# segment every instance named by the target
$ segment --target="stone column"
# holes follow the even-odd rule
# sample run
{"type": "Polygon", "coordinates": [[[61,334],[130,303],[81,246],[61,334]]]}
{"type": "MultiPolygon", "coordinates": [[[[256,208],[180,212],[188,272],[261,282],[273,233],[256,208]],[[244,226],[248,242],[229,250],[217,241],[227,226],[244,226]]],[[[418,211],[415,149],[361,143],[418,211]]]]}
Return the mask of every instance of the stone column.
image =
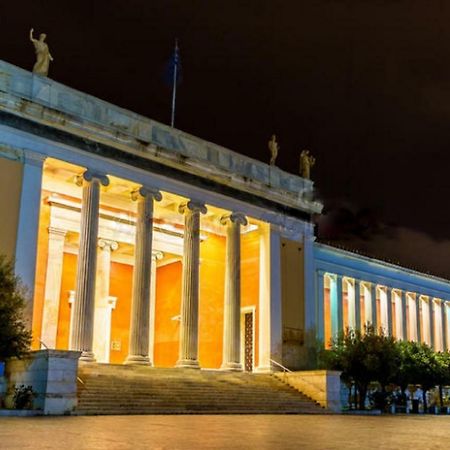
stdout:
{"type": "Polygon", "coordinates": [[[240,325],[241,291],[240,275],[241,269],[240,246],[240,229],[241,225],[246,225],[247,221],[244,215],[237,213],[233,213],[222,217],[220,220],[221,224],[227,226],[226,251],[225,295],[224,304],[223,356],[223,360],[221,369],[228,370],[241,371],[242,367],[240,353],[240,325]]]}
{"type": "Polygon", "coordinates": [[[119,246],[117,242],[112,240],[100,238],[98,241],[98,246],[96,275],[95,298],[94,321],[93,350],[97,361],[103,363],[109,363],[110,359],[111,333],[111,327],[112,311],[115,307],[117,299],[110,296],[111,253],[117,250],[119,246]]]}
{"type": "Polygon", "coordinates": [[[447,351],[449,343],[448,340],[448,332],[447,311],[447,305],[446,303],[443,299],[441,303],[442,331],[442,337],[443,351],[447,351]]]}
{"type": "Polygon", "coordinates": [[[360,295],[361,297],[360,290],[360,280],[356,279],[355,278],[354,282],[355,314],[355,329],[361,331],[361,310],[360,305],[361,307],[360,295]]]}
{"type": "Polygon", "coordinates": [[[42,348],[56,349],[56,341],[58,321],[62,275],[65,237],[68,231],[49,226],[48,232],[49,234],[48,245],[48,253],[44,300],[42,324],[41,341],[42,348]]]}
{"type": "Polygon", "coordinates": [[[405,341],[409,340],[408,339],[408,335],[407,322],[408,324],[407,317],[407,308],[406,297],[406,293],[403,289],[401,292],[401,301],[402,319],[401,317],[402,323],[402,339],[405,341]]]}
{"type": "Polygon", "coordinates": [[[95,361],[93,350],[93,333],[95,302],[95,293],[97,254],[97,245],[99,214],[100,187],[108,185],[109,181],[107,177],[101,174],[85,171],[78,181],[82,188],[82,199],[79,250],[77,266],[76,288],[74,305],[73,326],[71,333],[72,350],[83,351],[79,361],[95,361]]]}
{"type": "Polygon", "coordinates": [[[319,269],[316,273],[316,307],[317,339],[321,342],[323,342],[325,333],[324,326],[324,280],[325,272],[319,269]]]}
{"type": "Polygon", "coordinates": [[[420,295],[416,293],[416,334],[417,342],[421,343],[421,325],[420,327],[421,321],[421,315],[420,313],[421,309],[420,300],[421,302],[420,295]]]}
{"type": "Polygon", "coordinates": [[[199,299],[199,269],[200,235],[200,213],[206,214],[207,208],[202,204],[190,201],[179,206],[179,212],[185,216],[183,258],[181,315],[180,326],[180,334],[179,357],[176,366],[182,368],[199,368],[198,357],[198,321],[199,299]]]}
{"type": "Polygon", "coordinates": [[[137,217],[135,239],[135,261],[133,273],[133,288],[131,314],[129,354],[126,360],[126,364],[138,364],[153,365],[149,357],[149,340],[151,281],[152,251],[153,211],[153,204],[154,200],[159,201],[162,199],[161,192],[144,188],[140,188],[139,190],[132,193],[132,199],[137,202],[137,217]]]}
{"type": "Polygon", "coordinates": [[[343,300],[342,275],[336,275],[336,296],[337,318],[337,329],[338,333],[342,332],[344,328],[343,313],[343,300]]]}
{"type": "Polygon", "coordinates": [[[434,299],[431,295],[427,298],[429,299],[428,304],[429,308],[429,324],[427,325],[429,328],[429,332],[430,340],[429,344],[431,348],[435,350],[435,331],[434,333],[435,327],[435,319],[434,315],[435,309],[435,304],[434,299]]]}
{"type": "Polygon", "coordinates": [[[393,332],[392,313],[392,288],[388,287],[386,287],[386,298],[387,318],[387,324],[388,326],[386,331],[387,331],[388,336],[392,336],[393,332]]]}
{"type": "Polygon", "coordinates": [[[372,322],[372,326],[373,326],[376,333],[378,333],[378,329],[379,325],[378,326],[377,307],[377,286],[375,283],[371,283],[370,291],[371,297],[371,310],[372,316],[371,318],[372,322]]]}

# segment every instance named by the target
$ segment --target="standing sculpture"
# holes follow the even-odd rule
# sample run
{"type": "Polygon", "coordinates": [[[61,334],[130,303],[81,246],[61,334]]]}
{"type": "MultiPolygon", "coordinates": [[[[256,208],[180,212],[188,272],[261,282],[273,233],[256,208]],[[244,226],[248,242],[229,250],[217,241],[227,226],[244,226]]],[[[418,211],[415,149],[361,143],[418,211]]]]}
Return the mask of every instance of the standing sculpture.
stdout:
{"type": "Polygon", "coordinates": [[[33,72],[40,75],[47,76],[49,68],[50,61],[53,61],[53,58],[50,53],[47,43],[45,41],[47,34],[41,33],[38,40],[33,37],[33,27],[30,31],[30,40],[33,44],[35,48],[36,58],[36,62],[33,67],[33,72]]]}
{"type": "Polygon", "coordinates": [[[310,154],[309,150],[303,150],[300,155],[300,169],[299,167],[301,177],[305,178],[306,179],[310,179],[310,173],[311,169],[315,164],[315,158],[311,155],[310,154]]]}
{"type": "Polygon", "coordinates": [[[278,154],[279,146],[276,140],[276,136],[272,134],[272,136],[268,143],[268,147],[271,155],[269,165],[274,166],[278,154]]]}

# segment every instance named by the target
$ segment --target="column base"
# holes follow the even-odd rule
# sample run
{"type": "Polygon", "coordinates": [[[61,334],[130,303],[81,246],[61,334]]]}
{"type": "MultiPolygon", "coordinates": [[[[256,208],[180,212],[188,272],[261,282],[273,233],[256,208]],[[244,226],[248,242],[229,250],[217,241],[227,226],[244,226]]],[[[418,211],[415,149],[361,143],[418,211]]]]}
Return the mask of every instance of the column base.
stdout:
{"type": "Polygon", "coordinates": [[[139,365],[152,366],[152,362],[151,362],[149,357],[148,356],[136,355],[128,355],[126,359],[124,363],[124,364],[129,365],[139,365]]]}
{"type": "Polygon", "coordinates": [[[243,370],[242,365],[243,364],[232,362],[228,362],[222,364],[220,369],[223,371],[233,371],[240,372],[243,370]]]}
{"type": "Polygon", "coordinates": [[[273,367],[270,365],[266,366],[259,366],[254,369],[254,372],[257,373],[273,373],[274,371],[273,367]]]}
{"type": "Polygon", "coordinates": [[[195,360],[184,359],[177,361],[175,368],[183,368],[200,369],[200,368],[198,360],[195,360]]]}
{"type": "Polygon", "coordinates": [[[82,351],[82,353],[79,359],[80,362],[96,362],[95,354],[91,351],[82,351]]]}

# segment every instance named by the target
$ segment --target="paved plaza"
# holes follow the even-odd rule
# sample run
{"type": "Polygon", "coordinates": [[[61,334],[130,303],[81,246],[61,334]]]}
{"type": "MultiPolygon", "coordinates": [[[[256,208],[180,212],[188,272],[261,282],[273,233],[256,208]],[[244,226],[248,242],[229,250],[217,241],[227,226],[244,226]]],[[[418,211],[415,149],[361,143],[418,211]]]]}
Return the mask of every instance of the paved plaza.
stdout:
{"type": "Polygon", "coordinates": [[[22,450],[31,449],[85,450],[104,449],[108,450],[125,449],[326,449],[422,449],[448,449],[450,440],[450,417],[428,416],[390,416],[376,417],[311,415],[307,416],[278,415],[236,416],[116,416],[72,417],[0,418],[0,448],[9,450],[18,449],[22,450]]]}

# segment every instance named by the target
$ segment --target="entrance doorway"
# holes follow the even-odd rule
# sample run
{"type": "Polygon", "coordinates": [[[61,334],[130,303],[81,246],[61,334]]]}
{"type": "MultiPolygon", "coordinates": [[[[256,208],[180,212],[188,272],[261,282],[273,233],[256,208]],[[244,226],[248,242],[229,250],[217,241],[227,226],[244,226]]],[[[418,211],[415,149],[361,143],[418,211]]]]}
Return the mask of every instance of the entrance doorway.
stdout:
{"type": "Polygon", "coordinates": [[[254,368],[254,350],[255,328],[254,320],[255,314],[255,308],[253,307],[241,308],[241,361],[244,372],[252,372],[254,368]]]}

